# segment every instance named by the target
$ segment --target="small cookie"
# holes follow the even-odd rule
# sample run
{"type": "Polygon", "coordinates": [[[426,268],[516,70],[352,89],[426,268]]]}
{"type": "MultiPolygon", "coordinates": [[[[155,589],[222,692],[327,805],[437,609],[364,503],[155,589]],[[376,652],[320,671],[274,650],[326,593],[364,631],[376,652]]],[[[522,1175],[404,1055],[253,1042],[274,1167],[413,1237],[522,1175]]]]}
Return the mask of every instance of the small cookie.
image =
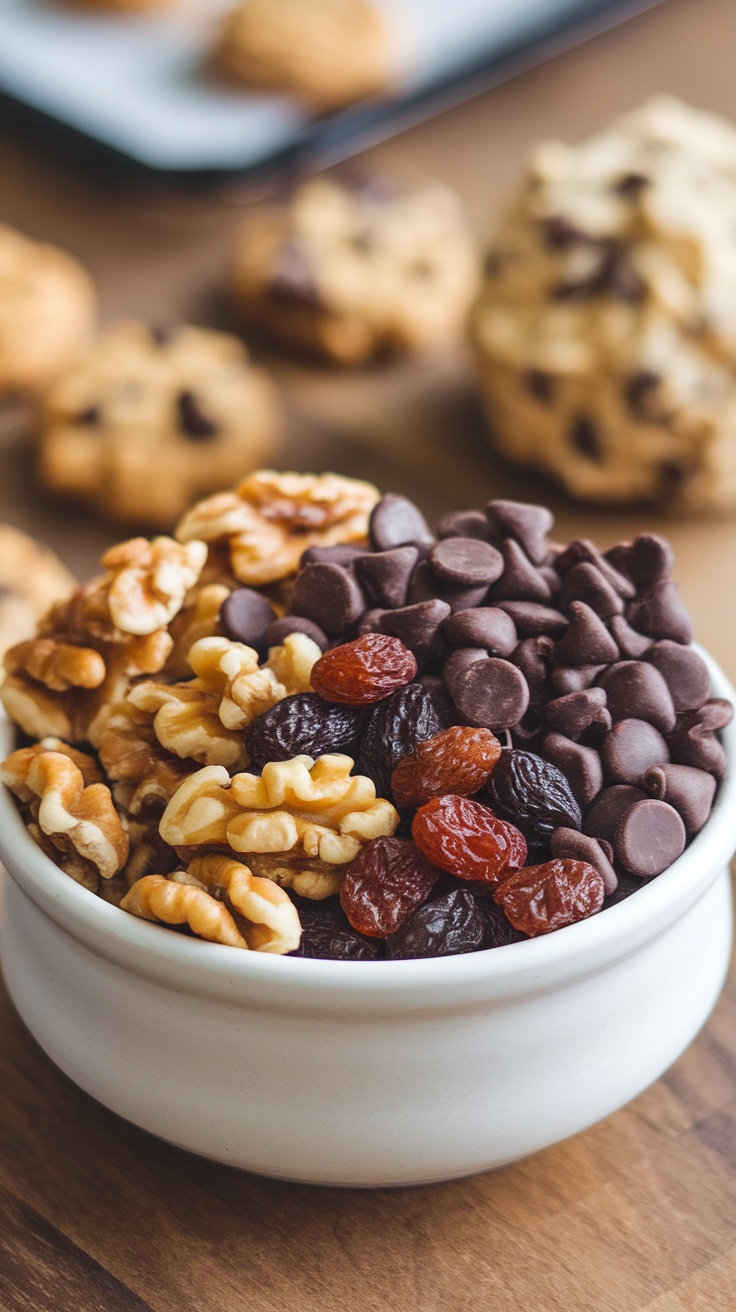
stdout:
{"type": "Polygon", "coordinates": [[[549,472],[574,496],[609,503],[659,499],[688,508],[712,506],[736,508],[736,130],[726,121],[660,96],[576,148],[548,141],[533,153],[527,181],[497,233],[488,256],[485,285],[473,317],[473,329],[494,443],[511,458],[549,472]]]}
{"type": "Polygon", "coordinates": [[[33,636],[39,621],[52,604],[65,598],[75,585],[76,581],[52,550],[10,525],[0,523],[0,661],[8,648],[33,636]]]}
{"type": "Polygon", "coordinates": [[[0,225],[0,394],[37,388],[45,385],[80,354],[91,338],[96,310],[96,296],[91,277],[74,258],[58,248],[30,240],[9,226],[0,225]]]}
{"type": "Polygon", "coordinates": [[[39,469],[42,480],[50,489],[84,498],[109,517],[124,522],[169,526],[194,499],[237,480],[272,454],[280,431],[280,414],[275,391],[266,371],[251,364],[245,346],[234,336],[184,325],[168,338],[138,323],[118,324],[99,339],[82,361],[53,385],[44,397],[39,469]]]}
{"type": "Polygon", "coordinates": [[[389,36],[382,14],[367,0],[244,0],[223,19],[213,58],[214,66],[225,76],[247,86],[268,91],[296,92],[318,110],[328,112],[382,91],[390,81],[394,71],[389,36]]]}
{"type": "Polygon", "coordinates": [[[283,342],[338,363],[357,364],[387,353],[418,353],[445,345],[458,335],[477,287],[476,253],[458,199],[450,190],[435,182],[407,183],[386,177],[351,177],[346,173],[312,178],[297,190],[286,207],[261,207],[245,230],[234,270],[233,296],[249,317],[283,342]]]}

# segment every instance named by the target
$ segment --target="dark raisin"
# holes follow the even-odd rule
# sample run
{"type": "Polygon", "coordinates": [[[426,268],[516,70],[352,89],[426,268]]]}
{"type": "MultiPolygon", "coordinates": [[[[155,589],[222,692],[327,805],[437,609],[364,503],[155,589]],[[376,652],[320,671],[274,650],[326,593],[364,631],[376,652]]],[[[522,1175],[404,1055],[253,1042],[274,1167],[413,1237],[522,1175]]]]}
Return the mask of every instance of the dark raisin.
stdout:
{"type": "Polygon", "coordinates": [[[271,760],[283,761],[302,754],[315,757],[332,752],[341,752],[354,743],[359,733],[363,715],[359,708],[326,701],[315,693],[299,693],[284,698],[251,722],[245,732],[245,744],[253,762],[261,766],[271,760]]]}
{"type": "Polygon", "coordinates": [[[333,897],[322,901],[312,901],[290,894],[297,908],[302,926],[302,934],[299,947],[289,955],[310,958],[350,961],[364,961],[375,960],[383,954],[381,941],[363,936],[350,925],[337,899],[333,897]]]}
{"type": "Polygon", "coordinates": [[[486,920],[481,901],[470,888],[456,887],[448,890],[433,900],[425,903],[412,913],[401,928],[386,940],[387,955],[392,959],[423,958],[474,952],[482,946],[486,933],[486,920]]]}
{"type": "Polygon", "coordinates": [[[393,837],[380,837],[365,844],[346,870],[340,892],[341,905],[353,927],[368,936],[382,938],[397,931],[411,913],[426,900],[441,873],[412,842],[393,837]]]}
{"type": "Polygon", "coordinates": [[[581,811],[566,777],[558,768],[534,753],[512,747],[503,751],[493,771],[485,791],[486,798],[498,816],[512,823],[522,831],[535,852],[546,840],[555,827],[562,826],[579,830],[582,823],[581,811]]]}
{"type": "Polygon", "coordinates": [[[359,754],[359,771],[373,780],[379,796],[391,798],[390,783],[391,775],[398,762],[413,751],[417,744],[434,736],[449,724],[448,715],[436,695],[419,683],[410,683],[368,712],[359,754]]]}
{"type": "Polygon", "coordinates": [[[487,950],[527,940],[528,935],[517,929],[512,925],[501,906],[494,903],[492,890],[479,889],[478,894],[485,919],[485,932],[481,947],[487,950]]]}

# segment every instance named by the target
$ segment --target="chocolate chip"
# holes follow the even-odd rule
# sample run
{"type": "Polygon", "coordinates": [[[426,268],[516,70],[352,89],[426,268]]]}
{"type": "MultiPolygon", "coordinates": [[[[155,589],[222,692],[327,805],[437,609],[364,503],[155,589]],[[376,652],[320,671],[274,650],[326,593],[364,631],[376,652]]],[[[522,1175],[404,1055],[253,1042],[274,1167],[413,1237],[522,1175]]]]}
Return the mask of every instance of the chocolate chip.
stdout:
{"type": "Polygon", "coordinates": [[[559,697],[547,703],[543,713],[545,721],[551,729],[574,741],[578,741],[586,736],[589,742],[592,737],[599,738],[604,733],[610,730],[612,722],[611,715],[606,704],[606,692],[601,688],[588,688],[559,697]]]}
{"type": "Polygon", "coordinates": [[[438,599],[432,599],[395,610],[384,610],[378,631],[400,638],[413,653],[420,667],[424,666],[440,652],[442,644],[441,627],[450,614],[449,604],[438,599]]]}
{"type": "Polygon", "coordinates": [[[557,663],[570,666],[608,663],[617,659],[619,653],[616,644],[598,615],[582,601],[574,601],[569,604],[570,622],[568,628],[556,645],[555,654],[557,663]]]}
{"type": "Polygon", "coordinates": [[[495,498],[486,505],[486,513],[493,541],[499,544],[509,537],[518,541],[533,564],[540,565],[546,560],[549,546],[547,539],[554,523],[554,518],[551,511],[545,507],[533,504],[495,498]]]}
{"type": "Polygon", "coordinates": [[[524,639],[519,643],[511,658],[524,675],[528,686],[532,705],[538,706],[547,700],[548,686],[548,677],[553,658],[554,642],[544,634],[540,636],[524,639]]]}
{"type": "Polygon", "coordinates": [[[269,626],[277,618],[274,608],[264,596],[253,589],[242,587],[233,590],[223,603],[220,610],[220,622],[225,634],[230,640],[242,643],[260,650],[265,650],[265,634],[269,626]]]}
{"type": "Polygon", "coordinates": [[[492,586],[489,593],[489,599],[495,602],[501,600],[525,600],[546,603],[551,599],[551,591],[549,585],[543,576],[526,555],[521,546],[511,537],[502,542],[500,549],[504,559],[504,570],[502,575],[492,586]]]}
{"type": "Polygon", "coordinates": [[[624,784],[616,784],[602,790],[586,811],[583,822],[583,832],[600,840],[612,843],[620,820],[625,813],[636,803],[646,799],[647,795],[642,789],[624,784]]]}
{"type": "Polygon", "coordinates": [[[382,551],[409,543],[433,543],[434,539],[424,517],[417,507],[406,497],[393,493],[387,493],[378,502],[372,510],[369,523],[369,531],[372,544],[375,550],[382,551]]]}
{"type": "Polygon", "coordinates": [[[549,840],[550,856],[554,858],[568,859],[585,862],[593,866],[601,876],[604,882],[606,895],[612,894],[618,886],[618,878],[611,862],[613,854],[611,844],[567,827],[557,827],[552,833],[549,840]]]}
{"type": "Polygon", "coordinates": [[[552,250],[568,249],[576,245],[590,243],[592,239],[564,216],[554,216],[541,221],[547,245],[552,250]]]}
{"type": "Polygon", "coordinates": [[[450,616],[443,625],[444,635],[453,646],[483,648],[490,654],[502,656],[510,655],[519,641],[513,619],[499,607],[480,607],[474,609],[464,610],[450,616]]]}
{"type": "Polygon", "coordinates": [[[498,550],[488,543],[474,538],[452,537],[440,541],[433,547],[428,559],[429,567],[439,579],[456,586],[469,587],[488,587],[500,577],[504,569],[504,558],[498,550]]]}
{"type": "Polygon", "coordinates": [[[274,620],[268,627],[263,636],[263,646],[267,649],[273,646],[281,645],[288,635],[295,632],[302,633],[312,639],[323,651],[327,649],[329,642],[327,636],[321,628],[310,619],[300,616],[285,616],[274,620]]]}
{"type": "Polygon", "coordinates": [[[656,798],[667,802],[675,808],[681,816],[690,837],[698,833],[709,817],[716,789],[716,780],[713,775],[695,767],[673,763],[667,763],[648,770],[644,777],[644,786],[656,798]]]}
{"type": "Polygon", "coordinates": [[[662,404],[658,394],[658,390],[663,380],[660,374],[647,370],[639,370],[629,376],[625,385],[624,392],[625,399],[630,410],[635,417],[646,421],[655,422],[659,421],[664,417],[662,404]]]}
{"type": "Polygon", "coordinates": [[[512,727],[522,718],[529,704],[529,690],[525,679],[518,667],[505,660],[492,657],[474,661],[453,683],[451,691],[454,703],[467,724],[501,730],[512,727]]]}
{"type": "Polygon", "coordinates": [[[177,397],[177,409],[179,430],[188,438],[194,440],[205,440],[213,438],[218,432],[218,425],[206,415],[201,408],[199,403],[192,391],[184,390],[177,397]]]}
{"type": "Polygon", "coordinates": [[[614,615],[623,613],[625,603],[601,571],[591,562],[580,562],[569,570],[564,577],[558,603],[563,607],[575,600],[583,601],[603,619],[607,620],[614,615]]]}
{"type": "Polygon", "coordinates": [[[350,572],[342,565],[331,563],[307,564],[299,573],[295,581],[291,605],[295,613],[305,615],[319,625],[329,637],[341,637],[356,623],[365,609],[365,602],[360,588],[350,572]]]}
{"type": "Polygon", "coordinates": [[[530,369],[524,375],[524,383],[529,393],[542,404],[547,404],[552,401],[555,389],[555,380],[552,374],[539,369],[530,369]]]}
{"type": "Polygon", "coordinates": [[[666,579],[653,586],[651,590],[638,595],[627,607],[626,618],[632,627],[647,635],[656,639],[667,639],[686,644],[692,640],[693,633],[692,622],[682,602],[677,584],[673,580],[666,579]]]}
{"type": "Polygon", "coordinates": [[[463,537],[474,538],[484,541],[488,540],[490,529],[487,517],[483,512],[474,510],[466,511],[452,511],[443,516],[439,523],[437,534],[439,539],[455,537],[463,537]]]}
{"type": "Polygon", "coordinates": [[[482,648],[474,647],[459,648],[452,652],[445,662],[442,673],[444,685],[451,696],[453,696],[453,689],[471,665],[478,661],[487,659],[487,654],[482,648]]]}
{"type": "Polygon", "coordinates": [[[541,744],[541,754],[560,769],[567,778],[573,793],[583,810],[589,805],[601,790],[603,786],[603,770],[598,752],[592,747],[574,742],[558,733],[547,733],[541,744]]]}
{"type": "Polygon", "coordinates": [[[723,699],[712,698],[696,710],[685,712],[678,716],[676,726],[668,740],[673,761],[710,772],[719,780],[726,775],[727,763],[724,748],[714,734],[729,724],[733,716],[733,706],[723,699]]]}
{"type": "Polygon", "coordinates": [[[644,280],[632,261],[628,253],[619,250],[611,253],[605,262],[600,275],[597,289],[602,293],[608,293],[630,304],[639,304],[644,300],[647,288],[644,280]]]}
{"type": "Polygon", "coordinates": [[[610,666],[600,675],[599,684],[606,692],[609,708],[614,721],[630,718],[645,720],[664,734],[670,733],[675,726],[675,710],[668,687],[662,675],[653,665],[638,661],[621,661],[610,666]]]}
{"type": "Polygon", "coordinates": [[[97,426],[101,421],[101,408],[97,405],[91,405],[80,413],[74,416],[72,422],[85,426],[97,426]]]}
{"type": "Polygon", "coordinates": [[[639,785],[648,769],[655,765],[662,764],[670,760],[670,752],[663,736],[654,726],[643,720],[635,718],[628,718],[616,724],[604,738],[599,748],[606,777],[612,782],[639,785]]]}
{"type": "MultiPolygon", "coordinates": [[[[452,612],[460,611],[477,606],[485,600],[487,589],[486,585],[475,587],[456,585],[440,580],[432,570],[427,560],[420,560],[412,573],[407,595],[407,603],[412,604],[436,598],[446,602],[450,607],[452,612]]],[[[458,538],[450,541],[460,541],[458,538]]]]}
{"type": "Polygon", "coordinates": [[[342,543],[329,546],[311,546],[304,551],[300,559],[300,568],[308,564],[327,563],[339,564],[348,567],[353,565],[357,557],[365,554],[365,547],[346,543],[342,543]]]}
{"type": "Polygon", "coordinates": [[[622,615],[613,615],[609,622],[609,629],[619,648],[621,656],[628,659],[638,659],[646,653],[652,644],[652,640],[633,629],[622,615]]]}
{"type": "Polygon", "coordinates": [[[602,460],[603,452],[598,425],[589,415],[579,415],[573,422],[569,431],[569,438],[570,444],[577,453],[594,462],[598,463],[602,460]]]}
{"type": "Polygon", "coordinates": [[[650,185],[650,178],[643,174],[634,172],[628,172],[620,176],[612,187],[614,193],[624,198],[632,201],[638,199],[642,191],[650,185]]]}
{"type": "Polygon", "coordinates": [[[561,612],[540,603],[525,601],[498,601],[498,607],[512,618],[521,638],[545,634],[551,637],[559,637],[565,630],[569,622],[561,612]]]}
{"type": "Polygon", "coordinates": [[[574,541],[566,548],[555,554],[554,566],[557,573],[564,578],[568,572],[581,563],[588,563],[593,565],[617,594],[625,600],[634,598],[636,590],[629,578],[612,564],[606,558],[591,541],[584,539],[574,541]]]}
{"type": "Polygon", "coordinates": [[[674,553],[669,543],[659,535],[651,533],[639,534],[633,541],[619,543],[605,552],[605,558],[614,568],[630,578],[638,590],[647,591],[668,577],[674,563],[674,553]]]}
{"type": "Polygon", "coordinates": [[[413,571],[419,559],[419,551],[415,546],[407,545],[382,552],[362,553],[354,558],[355,574],[369,602],[376,606],[393,609],[406,605],[409,582],[413,571]]]}
{"type": "Polygon", "coordinates": [[[311,263],[302,245],[296,240],[287,240],[279,247],[266,287],[266,294],[273,300],[285,305],[299,305],[318,309],[321,305],[321,297],[314,275],[311,263]]]}
{"type": "Polygon", "coordinates": [[[559,697],[588,688],[595,682],[598,676],[607,666],[596,664],[573,667],[559,667],[552,670],[550,677],[550,687],[555,696],[559,697]]]}
{"type": "Polygon", "coordinates": [[[671,694],[675,710],[679,712],[697,709],[708,699],[710,688],[710,679],[706,665],[699,655],[689,647],[669,640],[663,640],[650,645],[646,654],[646,661],[650,663],[662,674],[671,694]]]}
{"type": "Polygon", "coordinates": [[[615,832],[613,844],[617,858],[629,873],[641,878],[651,878],[663,872],[683,853],[686,843],[686,833],[684,824],[678,812],[666,802],[649,798],[637,802],[627,810],[621,818],[615,832]]]}

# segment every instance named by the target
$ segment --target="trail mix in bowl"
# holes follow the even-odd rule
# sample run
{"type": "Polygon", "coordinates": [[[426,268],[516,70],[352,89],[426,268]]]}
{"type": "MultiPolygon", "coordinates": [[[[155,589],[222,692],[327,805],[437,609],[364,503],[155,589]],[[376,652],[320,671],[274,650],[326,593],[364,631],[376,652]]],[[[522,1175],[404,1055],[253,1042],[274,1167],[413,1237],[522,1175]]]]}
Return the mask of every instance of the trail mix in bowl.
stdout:
{"type": "Polygon", "coordinates": [[[105,573],[50,609],[35,638],[10,649],[0,696],[24,738],[1,768],[37,844],[71,877],[126,911],[209,940],[272,953],[357,960],[448,955],[499,946],[568,926],[626,897],[675,861],[707,820],[727,763],[718,733],[733,717],[731,702],[711,697],[707,667],[691,646],[691,624],[670,574],[673,554],[666,540],[649,533],[601,552],[590,541],[551,542],[552,515],[543,507],[501,500],[444,516],[435,535],[410,500],[349,478],[262,472],[187,511],[172,538],[136,539],[114,546],[101,560],[105,573]]]}

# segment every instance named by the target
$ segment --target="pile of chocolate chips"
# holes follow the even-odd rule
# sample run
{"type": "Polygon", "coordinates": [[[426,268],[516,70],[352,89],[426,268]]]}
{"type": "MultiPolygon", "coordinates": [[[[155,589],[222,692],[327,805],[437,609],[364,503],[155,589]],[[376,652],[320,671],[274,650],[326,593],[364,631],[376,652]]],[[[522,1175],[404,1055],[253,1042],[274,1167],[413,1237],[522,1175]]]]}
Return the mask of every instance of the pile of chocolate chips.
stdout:
{"type": "MultiPolygon", "coordinates": [[[[373,840],[373,870],[348,872],[351,893],[324,903],[298,903],[304,931],[299,955],[354,959],[439,955],[493,947],[551,929],[620,900],[671,865],[706,822],[727,763],[718,733],[733,718],[731,703],[711,696],[707,667],[691,646],[692,626],[670,574],[674,556],[666,540],[648,533],[603,552],[584,539],[563,547],[549,541],[553,515],[544,507],[494,499],[483,511],[454,512],[442,518],[435,538],[418,508],[401,495],[386,494],[372,512],[368,544],[307,549],[294,582],[288,615],[278,618],[265,597],[245,587],[233,593],[223,606],[220,622],[229,637],[264,650],[298,629],[330,652],[367,634],[383,635],[414,656],[410,669],[369,704],[354,704],[324,689],[286,699],[250,725],[246,743],[257,768],[268,760],[346,750],[403,817],[396,838],[373,840]],[[449,830],[490,820],[524,838],[524,870],[556,864],[561,872],[552,901],[570,904],[547,924],[515,911],[511,880],[502,899],[496,871],[487,882],[419,838],[430,792],[407,801],[394,773],[400,761],[421,768],[421,743],[444,744],[449,780],[464,769],[444,736],[454,725],[480,729],[498,737],[498,759],[464,788],[451,787],[457,808],[446,816],[449,830]],[[571,891],[569,871],[582,865],[596,873],[601,890],[571,891]],[[361,917],[356,888],[378,887],[385,906],[361,917]]],[[[462,751],[483,753],[468,731],[462,751]]],[[[531,875],[525,897],[533,899],[531,875]]]]}

